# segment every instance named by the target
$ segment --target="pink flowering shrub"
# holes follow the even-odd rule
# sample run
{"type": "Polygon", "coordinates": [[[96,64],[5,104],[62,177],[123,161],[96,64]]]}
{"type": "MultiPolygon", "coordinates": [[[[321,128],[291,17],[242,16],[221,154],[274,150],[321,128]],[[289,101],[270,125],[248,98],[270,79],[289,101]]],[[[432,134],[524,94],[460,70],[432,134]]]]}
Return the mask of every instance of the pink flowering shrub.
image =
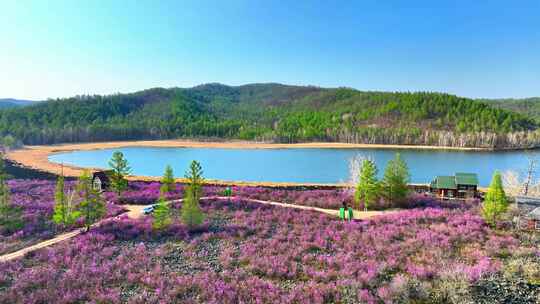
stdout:
{"type": "MultiPolygon", "coordinates": [[[[128,190],[123,192],[120,199],[115,192],[106,192],[104,195],[106,200],[122,204],[151,204],[155,203],[158,199],[160,194],[160,190],[161,184],[158,182],[129,182],[129,186],[128,190]]],[[[177,199],[182,197],[183,193],[183,186],[180,184],[178,184],[175,191],[165,194],[166,199],[177,199]]]]}
{"type": "Polygon", "coordinates": [[[235,196],[264,200],[275,201],[283,203],[303,205],[331,209],[337,209],[341,207],[343,201],[352,199],[352,194],[347,190],[342,189],[320,190],[288,190],[263,187],[233,187],[233,192],[235,196]]]}
{"type": "Polygon", "coordinates": [[[473,211],[462,209],[417,209],[397,212],[362,222],[344,222],[320,213],[250,203],[239,200],[231,201],[203,201],[201,205],[208,218],[199,231],[190,231],[177,222],[164,232],[152,232],[150,217],[137,220],[125,218],[110,220],[99,228],[68,242],[33,253],[21,260],[0,264],[0,303],[71,303],[75,302],[138,303],[356,303],[391,303],[399,300],[407,302],[426,296],[443,280],[451,275],[461,277],[469,284],[501,270],[501,253],[513,252],[520,245],[512,236],[495,234],[473,211]]]}
{"type": "MultiPolygon", "coordinates": [[[[341,189],[323,190],[285,190],[266,187],[239,186],[232,187],[234,196],[281,202],[286,203],[312,206],[335,209],[341,207],[342,201],[352,199],[350,191],[341,189]]],[[[124,192],[120,198],[113,192],[106,193],[107,200],[119,203],[140,204],[152,204],[159,198],[160,190],[160,182],[130,182],[128,190],[124,192]]],[[[210,196],[223,195],[225,188],[224,186],[214,186],[208,185],[203,187],[203,196],[210,196]]],[[[167,199],[178,199],[183,197],[184,186],[178,183],[174,192],[165,194],[167,199]]]]}
{"type": "MultiPolygon", "coordinates": [[[[9,180],[8,184],[11,194],[11,200],[13,204],[22,208],[23,214],[24,225],[23,229],[14,233],[7,235],[0,234],[0,254],[11,252],[32,244],[40,240],[51,238],[56,234],[66,230],[58,227],[52,220],[52,216],[54,211],[54,202],[55,182],[44,180],[9,180]]],[[[123,212],[123,208],[112,203],[107,203],[107,217],[111,217],[123,212]]],[[[74,187],[75,182],[66,182],[66,188],[74,187]]],[[[82,222],[78,224],[82,226],[82,222]]]]}
{"type": "MultiPolygon", "coordinates": [[[[350,189],[343,188],[329,189],[286,189],[257,186],[232,186],[233,195],[237,197],[248,198],[291,204],[310,206],[331,209],[337,209],[341,207],[344,200],[352,204],[354,192],[350,189]]],[[[106,198],[111,201],[121,204],[125,203],[134,204],[152,204],[159,198],[160,188],[160,182],[130,182],[128,190],[123,193],[121,198],[118,198],[115,193],[111,192],[106,193],[106,198]]],[[[407,209],[422,207],[460,207],[460,205],[449,202],[441,202],[428,196],[412,193],[406,203],[398,206],[393,205],[381,199],[369,208],[373,210],[381,210],[397,207],[407,209]]],[[[225,188],[224,186],[216,186],[208,185],[203,187],[203,196],[210,196],[223,195],[225,188]]],[[[183,197],[184,186],[178,183],[174,192],[165,194],[167,199],[178,199],[183,197]]]]}

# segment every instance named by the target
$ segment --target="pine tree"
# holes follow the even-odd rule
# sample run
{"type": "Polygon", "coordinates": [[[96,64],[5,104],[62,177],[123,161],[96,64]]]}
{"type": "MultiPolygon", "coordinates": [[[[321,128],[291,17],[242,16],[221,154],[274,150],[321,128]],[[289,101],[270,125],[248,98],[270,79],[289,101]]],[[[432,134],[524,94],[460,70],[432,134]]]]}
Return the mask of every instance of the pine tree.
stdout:
{"type": "Polygon", "coordinates": [[[410,178],[410,176],[407,165],[401,158],[400,154],[396,152],[395,158],[389,161],[385,170],[384,176],[382,181],[383,193],[384,197],[389,201],[391,205],[402,202],[406,199],[408,192],[408,185],[410,178]]]}
{"type": "Polygon", "coordinates": [[[64,176],[60,175],[57,180],[55,194],[55,203],[53,217],[53,221],[57,224],[65,224],[67,217],[67,205],[66,201],[67,201],[65,193],[65,187],[64,176]]]}
{"type": "Polygon", "coordinates": [[[502,178],[500,172],[496,171],[493,176],[492,180],[485,197],[482,207],[482,211],[484,218],[489,224],[494,225],[508,209],[509,203],[504,190],[502,182],[502,178]]]}
{"type": "Polygon", "coordinates": [[[92,187],[92,181],[91,176],[88,170],[85,170],[79,178],[77,186],[77,192],[80,197],[81,201],[78,206],[78,210],[84,218],[85,222],[86,230],[88,231],[91,225],[101,219],[106,213],[106,207],[104,202],[99,192],[92,187]]]}
{"type": "Polygon", "coordinates": [[[181,214],[182,221],[189,227],[192,228],[201,224],[204,220],[204,215],[201,210],[199,205],[199,201],[201,196],[202,191],[203,173],[201,165],[196,161],[192,161],[189,169],[185,176],[188,184],[186,188],[181,214]]]}
{"type": "Polygon", "coordinates": [[[125,176],[130,174],[131,170],[127,160],[124,157],[123,153],[119,151],[114,151],[112,158],[109,162],[109,165],[112,170],[109,177],[111,181],[111,186],[116,192],[120,196],[123,190],[127,188],[128,184],[127,179],[126,181],[125,176]]]}
{"type": "Polygon", "coordinates": [[[175,182],[173,170],[171,166],[167,165],[161,182],[164,187],[164,191],[168,193],[169,193],[175,190],[175,182]]]}
{"type": "Polygon", "coordinates": [[[162,186],[159,199],[154,209],[153,216],[153,228],[156,230],[161,230],[168,227],[171,222],[171,211],[166,201],[164,194],[165,188],[162,186]]]}
{"type": "Polygon", "coordinates": [[[7,175],[5,172],[3,159],[0,156],[0,232],[9,233],[14,232],[23,228],[24,226],[24,222],[22,218],[22,209],[19,207],[12,204],[10,197],[10,191],[6,183],[7,175]]]}
{"type": "Polygon", "coordinates": [[[66,196],[65,189],[65,180],[63,174],[58,177],[55,194],[55,203],[53,217],[53,221],[58,225],[62,225],[66,227],[72,226],[80,216],[80,211],[74,210],[73,201],[73,194],[66,196]]]}
{"type": "Polygon", "coordinates": [[[379,189],[380,191],[379,183],[377,180],[377,175],[378,171],[374,162],[368,159],[363,160],[359,175],[359,181],[356,188],[355,196],[355,200],[359,208],[362,201],[364,206],[364,210],[368,211],[366,210],[369,208],[370,204],[374,203],[379,195],[379,189]]]}

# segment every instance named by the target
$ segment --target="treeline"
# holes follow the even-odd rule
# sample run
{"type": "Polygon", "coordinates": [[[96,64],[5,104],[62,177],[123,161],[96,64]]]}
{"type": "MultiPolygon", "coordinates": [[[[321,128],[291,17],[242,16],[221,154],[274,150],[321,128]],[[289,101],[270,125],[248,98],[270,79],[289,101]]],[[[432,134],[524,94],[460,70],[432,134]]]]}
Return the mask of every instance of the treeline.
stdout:
{"type": "Polygon", "coordinates": [[[446,94],[420,92],[410,93],[362,92],[346,88],[328,89],[270,84],[257,84],[233,87],[216,84],[210,84],[187,89],[152,89],[130,94],[119,94],[107,96],[80,96],[72,98],[52,100],[29,107],[0,111],[0,136],[10,135],[28,145],[119,140],[185,138],[229,138],[287,143],[317,141],[333,141],[359,143],[428,145],[470,147],[492,147],[497,148],[538,146],[540,139],[536,122],[520,114],[492,107],[481,102],[446,94]]]}
{"type": "Polygon", "coordinates": [[[540,97],[531,97],[533,98],[511,99],[479,99],[478,101],[484,102],[489,105],[495,108],[503,109],[512,111],[526,115],[536,120],[536,121],[540,121],[540,97]]]}

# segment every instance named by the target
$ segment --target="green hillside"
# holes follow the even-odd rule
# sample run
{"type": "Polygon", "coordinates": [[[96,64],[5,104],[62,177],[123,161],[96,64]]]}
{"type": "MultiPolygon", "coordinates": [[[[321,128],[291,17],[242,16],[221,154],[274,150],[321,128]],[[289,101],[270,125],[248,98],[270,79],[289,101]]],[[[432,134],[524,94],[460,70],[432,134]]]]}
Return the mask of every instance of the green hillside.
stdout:
{"type": "Polygon", "coordinates": [[[520,113],[534,119],[540,123],[540,97],[532,97],[534,98],[512,99],[487,99],[479,100],[500,109],[508,110],[520,113]]]}
{"type": "Polygon", "coordinates": [[[331,141],[365,143],[484,147],[509,147],[532,146],[540,142],[535,121],[520,114],[492,107],[481,102],[446,94],[421,92],[415,93],[364,92],[346,88],[331,89],[306,86],[292,86],[277,84],[252,84],[240,86],[227,86],[219,84],[207,84],[191,88],[151,89],[135,93],[104,96],[86,96],[49,101],[28,107],[0,111],[0,135],[10,134],[28,144],[51,144],[55,143],[142,139],[189,138],[227,138],[281,142],[331,141]]]}

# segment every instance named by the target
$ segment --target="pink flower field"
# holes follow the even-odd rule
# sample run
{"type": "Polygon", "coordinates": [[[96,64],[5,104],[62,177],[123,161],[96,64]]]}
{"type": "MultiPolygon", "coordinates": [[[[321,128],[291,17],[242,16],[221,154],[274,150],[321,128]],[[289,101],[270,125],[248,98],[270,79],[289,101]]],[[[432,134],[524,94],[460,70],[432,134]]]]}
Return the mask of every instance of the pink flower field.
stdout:
{"type": "MultiPolygon", "coordinates": [[[[307,189],[293,190],[267,187],[245,186],[232,186],[233,195],[239,197],[273,201],[284,203],[317,207],[331,209],[337,209],[341,207],[343,201],[353,202],[353,193],[352,189],[307,189]]],[[[119,203],[140,204],[153,204],[159,197],[160,182],[130,182],[128,191],[122,194],[120,200],[114,192],[105,192],[105,196],[108,201],[119,203]]],[[[430,206],[439,206],[441,203],[433,201],[431,198],[413,194],[405,205],[393,206],[381,200],[381,201],[370,207],[371,209],[382,210],[390,208],[410,208],[430,206]]],[[[220,186],[206,185],[203,189],[203,196],[211,196],[222,195],[226,187],[220,186]]],[[[184,189],[183,184],[177,184],[175,191],[166,195],[167,199],[177,199],[182,197],[184,189]]]]}
{"type": "MultiPolygon", "coordinates": [[[[25,228],[17,232],[9,235],[0,234],[0,254],[8,253],[50,238],[59,233],[65,232],[65,228],[57,227],[51,219],[53,213],[55,182],[46,180],[11,180],[8,184],[11,190],[11,198],[15,205],[22,207],[24,211],[25,228]]],[[[308,190],[304,191],[282,190],[259,187],[234,187],[234,195],[243,197],[277,201],[281,202],[329,208],[340,208],[342,199],[350,199],[350,192],[341,190],[308,190]]],[[[136,204],[154,204],[159,196],[160,183],[155,182],[131,182],[128,191],[122,194],[121,200],[112,192],[105,192],[104,197],[107,202],[108,213],[107,217],[113,216],[122,212],[121,204],[125,203],[136,204]]],[[[205,196],[221,195],[226,187],[210,186],[205,186],[204,191],[205,196]]],[[[177,199],[183,197],[183,185],[178,184],[175,192],[166,195],[168,199],[177,199]]],[[[75,182],[67,182],[66,187],[73,187],[75,182]]],[[[82,226],[83,222],[79,222],[77,226],[82,226]]]]}
{"type": "MultiPolygon", "coordinates": [[[[244,186],[232,186],[233,195],[243,197],[256,199],[277,201],[279,202],[304,205],[335,209],[341,207],[342,201],[352,199],[352,192],[349,190],[338,189],[326,190],[286,190],[266,187],[244,186]]],[[[120,203],[141,204],[150,204],[155,202],[159,197],[160,183],[156,182],[130,182],[129,190],[122,194],[122,198],[118,198],[115,193],[110,192],[106,193],[107,200],[120,203]]],[[[225,186],[218,186],[206,185],[203,190],[203,196],[209,196],[222,195],[225,189],[225,186]]],[[[171,193],[167,194],[167,198],[181,198],[185,187],[181,184],[176,184],[176,190],[171,193]]]]}
{"type": "MultiPolygon", "coordinates": [[[[231,201],[206,201],[201,204],[207,217],[204,226],[193,232],[177,222],[164,232],[153,232],[151,218],[110,220],[99,228],[70,241],[32,253],[23,259],[0,264],[0,303],[308,303],[494,303],[493,300],[517,299],[522,303],[534,303],[539,290],[533,283],[525,282],[519,292],[526,291],[519,299],[510,287],[498,287],[500,283],[520,281],[509,277],[509,262],[519,259],[537,262],[540,258],[537,238],[524,242],[509,231],[494,231],[478,216],[475,208],[430,208],[406,210],[362,222],[345,222],[319,213],[248,203],[240,199],[231,201]],[[492,294],[508,290],[508,294],[492,294]]],[[[516,270],[511,273],[523,277],[523,273],[516,270]]]]}
{"type": "MultiPolygon", "coordinates": [[[[56,226],[52,220],[54,205],[55,182],[44,180],[12,180],[7,183],[11,191],[11,199],[13,203],[23,209],[24,229],[10,235],[4,235],[0,232],[0,254],[12,252],[35,243],[39,241],[51,238],[56,234],[67,231],[66,229],[56,226]]],[[[107,217],[114,216],[122,212],[123,207],[110,203],[107,206],[107,217]]],[[[67,182],[66,187],[74,187],[74,182],[67,182]]],[[[77,226],[82,226],[83,222],[79,222],[77,226]]]]}

